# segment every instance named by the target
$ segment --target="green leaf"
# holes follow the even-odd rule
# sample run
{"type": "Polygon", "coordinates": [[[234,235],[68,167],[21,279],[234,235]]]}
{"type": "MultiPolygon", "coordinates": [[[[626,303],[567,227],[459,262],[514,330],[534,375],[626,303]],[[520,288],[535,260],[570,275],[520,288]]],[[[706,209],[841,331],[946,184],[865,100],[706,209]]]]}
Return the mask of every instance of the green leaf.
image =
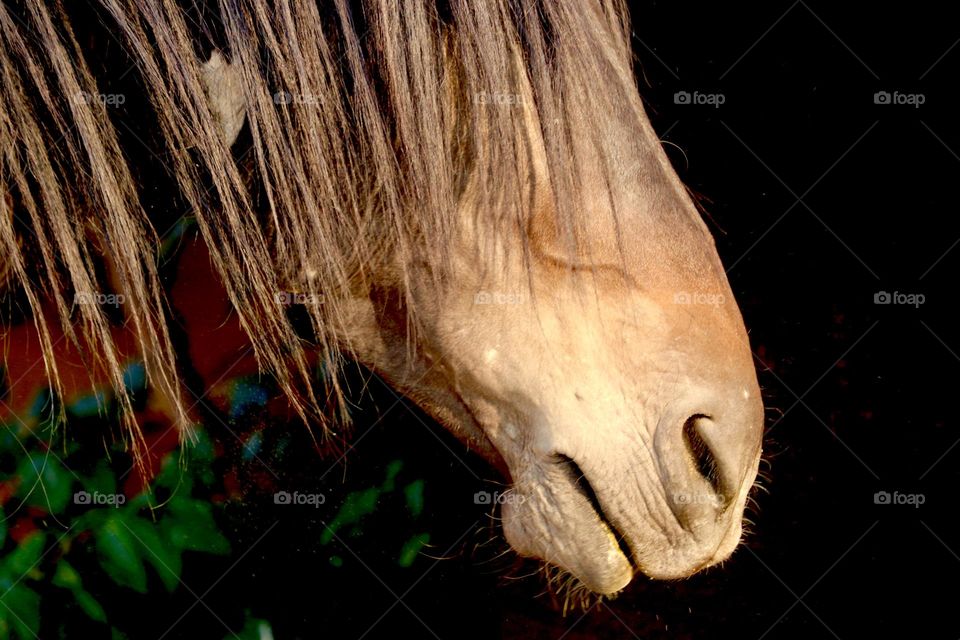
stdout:
{"type": "Polygon", "coordinates": [[[17,474],[22,480],[17,494],[29,505],[41,507],[53,514],[58,514],[64,511],[72,496],[73,478],[54,455],[36,452],[25,458],[18,467],[17,474]]]}
{"type": "Polygon", "coordinates": [[[420,551],[430,540],[430,533],[420,533],[410,538],[404,543],[397,561],[400,566],[406,568],[410,567],[416,559],[420,551]]]}
{"type": "Polygon", "coordinates": [[[365,516],[374,512],[381,494],[381,489],[374,487],[365,490],[350,492],[336,515],[321,535],[320,543],[324,545],[329,544],[340,529],[346,526],[355,525],[365,516]]]}
{"type": "Polygon", "coordinates": [[[193,478],[190,472],[198,471],[189,467],[189,461],[185,469],[178,452],[174,451],[165,455],[161,465],[161,469],[154,480],[153,487],[166,489],[172,493],[189,496],[193,491],[193,478]]]}
{"type": "Polygon", "coordinates": [[[424,489],[425,483],[423,479],[418,479],[405,486],[404,491],[406,499],[407,507],[412,516],[416,518],[420,516],[424,507],[424,489]]]}
{"type": "Polygon", "coordinates": [[[107,616],[100,604],[88,593],[84,590],[80,575],[67,560],[61,560],[57,565],[57,571],[53,575],[53,586],[61,587],[71,591],[78,604],[87,617],[98,622],[107,622],[107,616]]]}
{"type": "Polygon", "coordinates": [[[83,481],[84,488],[90,493],[113,494],[117,494],[115,475],[106,460],[99,460],[91,476],[83,481]]]}
{"type": "Polygon", "coordinates": [[[107,622],[106,614],[104,610],[97,600],[86,591],[81,588],[73,593],[77,603],[87,616],[94,621],[105,623],[107,622]]]}
{"type": "Polygon", "coordinates": [[[386,492],[392,492],[395,488],[395,481],[396,477],[403,467],[403,460],[393,460],[388,465],[386,471],[386,476],[381,489],[386,492]]]}
{"type": "Polygon", "coordinates": [[[90,530],[96,530],[103,526],[104,522],[116,513],[116,509],[91,509],[73,519],[74,531],[78,532],[90,530]]]}
{"type": "Polygon", "coordinates": [[[106,622],[106,615],[101,605],[86,591],[82,587],[82,581],[78,572],[65,560],[60,560],[57,565],[56,571],[52,579],[52,584],[56,586],[70,590],[80,608],[93,620],[100,622],[106,622]]]}
{"type": "Polygon", "coordinates": [[[5,512],[0,505],[0,548],[2,548],[5,543],[8,530],[7,519],[5,512]]]}
{"type": "Polygon", "coordinates": [[[147,593],[147,582],[146,571],[140,553],[140,547],[131,534],[129,529],[124,525],[122,517],[118,514],[111,514],[105,521],[100,528],[95,531],[96,547],[99,553],[101,566],[116,584],[135,590],[141,593],[147,593]]]}
{"type": "Polygon", "coordinates": [[[209,465],[215,458],[215,448],[213,443],[206,432],[201,429],[197,429],[195,442],[187,446],[186,450],[190,464],[195,468],[200,465],[209,465]]]}
{"type": "Polygon", "coordinates": [[[39,610],[40,600],[38,594],[22,584],[16,584],[0,597],[0,617],[5,623],[2,627],[11,628],[15,633],[16,637],[22,640],[33,640],[38,637],[39,629],[39,610]]]}
{"type": "Polygon", "coordinates": [[[178,496],[169,502],[170,515],[163,519],[162,524],[167,538],[175,548],[217,554],[228,554],[230,550],[229,542],[219,530],[212,515],[211,504],[197,500],[178,496]]]}
{"type": "Polygon", "coordinates": [[[131,533],[141,547],[141,557],[152,565],[163,582],[168,591],[172,591],[178,586],[182,568],[181,552],[173,547],[168,541],[162,538],[154,524],[141,518],[131,518],[123,523],[129,527],[131,533]]]}
{"type": "Polygon", "coordinates": [[[60,560],[57,564],[56,570],[52,580],[53,585],[71,590],[82,588],[82,582],[79,573],[65,560],[60,560]]]}
{"type": "Polygon", "coordinates": [[[15,581],[30,572],[39,561],[44,550],[46,537],[43,532],[37,531],[30,534],[20,542],[18,546],[3,559],[3,570],[15,581]]]}

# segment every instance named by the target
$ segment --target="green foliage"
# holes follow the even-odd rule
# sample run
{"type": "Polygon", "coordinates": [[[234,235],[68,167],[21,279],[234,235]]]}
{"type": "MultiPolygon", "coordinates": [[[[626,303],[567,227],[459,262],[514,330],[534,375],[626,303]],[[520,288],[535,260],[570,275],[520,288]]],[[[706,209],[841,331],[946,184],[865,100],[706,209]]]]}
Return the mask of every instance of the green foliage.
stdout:
{"type": "MultiPolygon", "coordinates": [[[[320,538],[320,544],[327,545],[340,536],[340,531],[349,528],[352,535],[359,535],[362,530],[361,525],[367,517],[377,512],[378,507],[385,497],[393,493],[402,494],[408,514],[415,520],[423,512],[425,483],[421,478],[404,485],[398,490],[398,477],[403,467],[403,460],[392,460],[386,467],[384,480],[380,485],[349,492],[338,510],[327,524],[320,538]]],[[[406,568],[412,566],[423,547],[429,543],[430,537],[429,533],[418,533],[403,542],[396,559],[398,566],[406,568]]],[[[340,556],[334,555],[330,557],[331,566],[340,568],[343,564],[343,560],[340,556]]]]}
{"type": "Polygon", "coordinates": [[[17,494],[26,505],[41,507],[53,514],[62,513],[70,500],[73,480],[69,471],[51,453],[35,452],[24,458],[16,472],[20,480],[20,490],[17,494]]]}
{"type": "MultiPolygon", "coordinates": [[[[92,622],[108,624],[108,612],[86,588],[74,560],[88,565],[91,555],[105,576],[120,588],[146,594],[155,579],[168,593],[180,588],[186,553],[229,554],[231,545],[218,528],[210,502],[205,499],[216,476],[210,468],[214,458],[212,444],[201,434],[199,441],[188,449],[191,465],[181,466],[179,448],[165,455],[159,474],[145,491],[129,497],[118,488],[129,470],[118,469],[105,457],[92,462],[78,452],[77,444],[65,444],[63,450],[54,449],[34,434],[7,425],[0,436],[0,487],[7,487],[9,498],[0,505],[0,638],[34,639],[40,635],[42,598],[59,590],[92,622]]],[[[110,627],[112,637],[123,638],[121,631],[110,627]]],[[[61,628],[60,635],[70,636],[69,629],[61,628]]]]}
{"type": "MultiPolygon", "coordinates": [[[[201,430],[195,443],[163,453],[156,475],[145,490],[130,489],[131,460],[118,445],[104,452],[99,434],[108,431],[113,410],[104,394],[93,394],[68,404],[69,426],[52,422],[51,393],[42,391],[30,411],[32,429],[21,421],[0,426],[0,640],[76,636],[75,624],[102,629],[97,635],[121,640],[135,629],[120,629],[117,595],[189,593],[182,580],[185,567],[205,556],[225,556],[232,552],[230,540],[222,533],[211,497],[225,490],[213,443],[201,430]],[[86,431],[87,443],[80,445],[76,434],[86,431]]],[[[404,475],[404,462],[392,459],[373,483],[341,494],[321,516],[323,524],[319,544],[330,545],[329,565],[332,571],[345,570],[345,539],[381,535],[397,514],[407,522],[395,528],[388,548],[391,561],[404,568],[413,566],[430,537],[418,523],[424,509],[424,481],[404,475]]],[[[238,454],[245,462],[282,453],[282,448],[258,431],[246,438],[238,454]]],[[[246,611],[242,629],[227,637],[263,640],[274,637],[270,623],[246,611]]],[[[260,407],[267,396],[249,382],[233,386],[233,405],[260,407]]],[[[144,388],[144,370],[131,366],[123,377],[132,392],[144,388]]],[[[253,602],[238,602],[238,612],[253,602]]]]}

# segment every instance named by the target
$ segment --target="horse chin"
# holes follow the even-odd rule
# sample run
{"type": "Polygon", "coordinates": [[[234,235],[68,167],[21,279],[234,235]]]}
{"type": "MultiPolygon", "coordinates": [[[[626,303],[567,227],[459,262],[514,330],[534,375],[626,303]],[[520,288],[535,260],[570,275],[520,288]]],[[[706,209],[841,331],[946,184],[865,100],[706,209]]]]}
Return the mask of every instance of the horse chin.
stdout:
{"type": "Polygon", "coordinates": [[[525,517],[512,511],[509,505],[504,505],[503,523],[506,539],[520,555],[533,556],[551,565],[557,566],[569,573],[592,592],[605,595],[613,595],[625,588],[634,578],[634,568],[619,546],[614,535],[606,525],[597,519],[581,518],[568,514],[564,519],[564,531],[554,531],[538,529],[522,522],[525,517]]]}
{"type": "Polygon", "coordinates": [[[557,478],[545,478],[544,481],[522,481],[514,483],[513,489],[503,498],[502,520],[505,537],[512,548],[522,556],[534,557],[567,571],[588,589],[598,594],[611,595],[620,591],[630,583],[635,573],[630,557],[631,551],[620,541],[624,537],[609,523],[584,494],[557,478]]]}

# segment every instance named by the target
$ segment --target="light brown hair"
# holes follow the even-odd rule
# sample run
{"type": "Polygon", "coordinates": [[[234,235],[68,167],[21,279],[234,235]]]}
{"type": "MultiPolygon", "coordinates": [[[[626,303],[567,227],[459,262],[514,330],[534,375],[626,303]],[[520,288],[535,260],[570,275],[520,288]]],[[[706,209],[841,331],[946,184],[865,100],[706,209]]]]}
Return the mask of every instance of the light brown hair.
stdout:
{"type": "MultiPolygon", "coordinates": [[[[463,214],[482,216],[490,234],[526,229],[530,221],[528,176],[522,170],[530,153],[528,123],[514,104],[528,88],[546,149],[552,213],[558,230],[574,244],[588,223],[578,201],[577,153],[571,139],[602,140],[603,118],[642,118],[636,91],[626,10],[618,0],[429,0],[377,1],[221,0],[217,7],[224,52],[239,80],[249,132],[249,168],[241,167],[226,141],[208,97],[189,21],[175,0],[96,0],[135,64],[157,116],[168,168],[189,207],[262,367],[272,375],[305,421],[321,420],[343,402],[333,373],[320,398],[305,353],[315,348],[331,373],[342,358],[336,335],[345,318],[339,301],[376,281],[397,289],[414,327],[418,313],[410,295],[412,264],[423,264],[439,284],[448,276],[449,240],[463,214]],[[323,304],[307,306],[314,334],[309,342],[298,335],[275,295],[288,289],[323,298],[323,304]],[[470,184],[471,204],[462,206],[470,184]]],[[[119,141],[115,117],[97,96],[98,87],[60,1],[27,0],[16,10],[0,3],[0,279],[24,292],[47,355],[45,366],[54,389],[59,384],[50,328],[56,322],[92,363],[109,373],[136,453],[143,443],[123,386],[121,357],[110,336],[110,322],[100,305],[74,305],[70,295],[93,295],[105,287],[96,274],[98,255],[109,255],[125,317],[145,357],[149,382],[173,399],[178,421],[185,430],[191,421],[180,395],[174,350],[167,329],[167,307],[157,268],[158,233],[141,204],[141,188],[119,141]]]]}

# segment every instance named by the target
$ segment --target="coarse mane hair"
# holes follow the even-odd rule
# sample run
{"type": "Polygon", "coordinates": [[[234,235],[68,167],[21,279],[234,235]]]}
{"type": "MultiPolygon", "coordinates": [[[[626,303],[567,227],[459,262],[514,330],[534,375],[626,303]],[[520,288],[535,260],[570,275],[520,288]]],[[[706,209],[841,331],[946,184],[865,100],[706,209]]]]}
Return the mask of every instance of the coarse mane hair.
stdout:
{"type": "MultiPolygon", "coordinates": [[[[343,357],[344,301],[375,284],[396,289],[413,328],[418,318],[411,280],[424,272],[440,286],[449,280],[451,240],[467,215],[485,235],[525,233],[531,219],[531,137],[543,139],[550,200],[558,231],[574,245],[588,223],[579,204],[576,137],[593,143],[602,159],[603,119],[644,119],[635,83],[627,11],[619,0],[362,0],[222,0],[184,7],[173,0],[94,0],[96,14],[117,40],[148,100],[163,147],[163,163],[186,216],[193,217],[263,370],[273,376],[304,421],[324,423],[343,408],[343,396],[333,374],[343,357]],[[213,106],[199,41],[207,35],[217,61],[230,64],[229,86],[241,99],[248,133],[234,146],[224,132],[224,113],[213,106]],[[284,290],[322,297],[323,304],[307,305],[312,335],[300,335],[275,295],[284,290]],[[307,355],[315,350],[329,378],[321,393],[307,355]]],[[[165,232],[144,202],[147,188],[134,153],[123,145],[120,117],[101,96],[92,58],[105,50],[84,45],[76,35],[75,9],[55,0],[0,1],[0,277],[4,289],[21,291],[43,345],[47,374],[55,392],[60,384],[53,337],[61,332],[83,355],[91,371],[105,371],[118,400],[134,456],[144,445],[123,385],[123,356],[111,336],[112,320],[101,305],[74,303],[108,289],[123,295],[122,317],[144,358],[149,382],[172,400],[176,420],[186,434],[191,421],[179,387],[176,356],[167,327],[170,313],[158,274],[158,246],[165,232]],[[112,281],[106,283],[101,256],[107,257],[112,281]]]]}

